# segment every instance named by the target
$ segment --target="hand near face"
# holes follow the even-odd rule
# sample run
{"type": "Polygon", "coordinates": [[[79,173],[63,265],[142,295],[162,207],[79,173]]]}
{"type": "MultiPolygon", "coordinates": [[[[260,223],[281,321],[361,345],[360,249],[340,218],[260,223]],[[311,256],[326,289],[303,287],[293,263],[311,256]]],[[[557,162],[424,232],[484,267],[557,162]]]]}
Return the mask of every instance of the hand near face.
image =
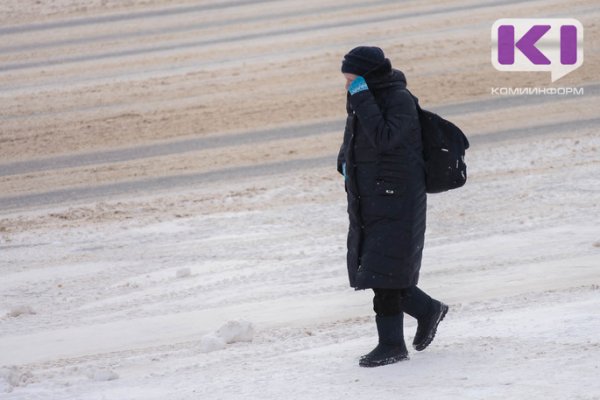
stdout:
{"type": "Polygon", "coordinates": [[[368,86],[364,78],[361,76],[353,75],[355,74],[343,73],[346,78],[346,89],[351,94],[349,95],[353,95],[362,91],[368,90],[368,86]]]}

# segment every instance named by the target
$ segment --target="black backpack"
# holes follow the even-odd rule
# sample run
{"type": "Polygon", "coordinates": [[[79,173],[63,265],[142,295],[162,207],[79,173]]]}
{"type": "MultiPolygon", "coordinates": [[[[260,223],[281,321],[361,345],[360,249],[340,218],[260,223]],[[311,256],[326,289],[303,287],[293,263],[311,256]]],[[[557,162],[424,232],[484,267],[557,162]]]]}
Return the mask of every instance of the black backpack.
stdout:
{"type": "Polygon", "coordinates": [[[418,112],[422,136],[424,165],[426,176],[426,193],[438,193],[461,187],[467,182],[467,167],[464,161],[465,150],[469,148],[469,142],[460,128],[436,114],[421,108],[416,97],[411,94],[415,102],[418,112]]]}

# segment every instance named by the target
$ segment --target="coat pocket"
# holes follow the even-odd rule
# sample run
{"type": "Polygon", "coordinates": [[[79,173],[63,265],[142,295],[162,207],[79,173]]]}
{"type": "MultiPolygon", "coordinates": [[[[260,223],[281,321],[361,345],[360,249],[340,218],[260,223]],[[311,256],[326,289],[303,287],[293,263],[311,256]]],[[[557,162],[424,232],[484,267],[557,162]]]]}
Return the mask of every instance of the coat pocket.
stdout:
{"type": "Polygon", "coordinates": [[[401,196],[406,188],[402,184],[391,181],[378,179],[375,183],[375,194],[379,195],[388,196],[401,196]]]}
{"type": "Polygon", "coordinates": [[[373,193],[369,196],[363,196],[361,200],[361,207],[362,215],[365,221],[366,225],[369,225],[379,218],[388,218],[395,219],[402,218],[403,210],[403,199],[405,188],[403,184],[384,180],[376,180],[373,193]]]}

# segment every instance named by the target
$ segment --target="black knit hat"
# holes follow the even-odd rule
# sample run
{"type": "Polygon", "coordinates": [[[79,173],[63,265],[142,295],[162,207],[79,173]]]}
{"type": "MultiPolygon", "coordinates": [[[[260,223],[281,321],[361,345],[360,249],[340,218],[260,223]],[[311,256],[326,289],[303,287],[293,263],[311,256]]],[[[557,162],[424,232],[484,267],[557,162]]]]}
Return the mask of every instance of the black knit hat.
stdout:
{"type": "Polygon", "coordinates": [[[341,71],[344,73],[349,73],[361,76],[363,76],[369,72],[385,64],[389,64],[389,60],[386,58],[382,49],[378,47],[360,46],[351,50],[349,53],[344,56],[344,60],[342,62],[341,71]]]}

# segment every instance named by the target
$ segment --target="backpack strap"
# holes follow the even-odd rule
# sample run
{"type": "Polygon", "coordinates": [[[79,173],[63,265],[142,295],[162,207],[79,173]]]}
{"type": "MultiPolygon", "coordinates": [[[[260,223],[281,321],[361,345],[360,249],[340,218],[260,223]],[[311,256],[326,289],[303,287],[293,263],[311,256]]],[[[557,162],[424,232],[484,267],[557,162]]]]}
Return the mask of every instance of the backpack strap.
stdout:
{"type": "MultiPolygon", "coordinates": [[[[426,166],[425,161],[422,155],[420,155],[406,142],[405,138],[400,138],[404,147],[408,150],[409,153],[415,160],[423,169],[426,173],[426,166]]],[[[422,110],[418,102],[418,98],[417,98],[405,87],[404,90],[409,93],[413,100],[415,104],[417,111],[417,118],[420,122],[422,110]]]]}

